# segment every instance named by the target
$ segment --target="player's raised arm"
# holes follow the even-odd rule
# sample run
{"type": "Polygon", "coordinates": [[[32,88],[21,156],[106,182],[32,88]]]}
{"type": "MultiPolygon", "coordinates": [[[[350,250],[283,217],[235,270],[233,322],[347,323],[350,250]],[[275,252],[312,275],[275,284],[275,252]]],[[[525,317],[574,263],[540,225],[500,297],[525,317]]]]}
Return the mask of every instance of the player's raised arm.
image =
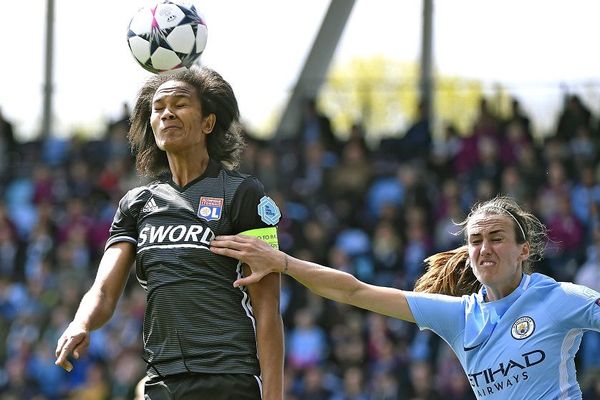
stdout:
{"type": "Polygon", "coordinates": [[[320,296],[336,301],[352,305],[385,315],[413,322],[413,317],[404,294],[401,290],[367,284],[359,280],[350,274],[317,264],[294,258],[280,251],[273,248],[268,244],[254,237],[236,235],[234,236],[217,236],[211,243],[211,249],[214,253],[238,259],[249,266],[252,272],[248,277],[242,278],[234,282],[234,286],[247,285],[260,281],[265,275],[274,272],[278,272],[287,274],[320,296]]]}

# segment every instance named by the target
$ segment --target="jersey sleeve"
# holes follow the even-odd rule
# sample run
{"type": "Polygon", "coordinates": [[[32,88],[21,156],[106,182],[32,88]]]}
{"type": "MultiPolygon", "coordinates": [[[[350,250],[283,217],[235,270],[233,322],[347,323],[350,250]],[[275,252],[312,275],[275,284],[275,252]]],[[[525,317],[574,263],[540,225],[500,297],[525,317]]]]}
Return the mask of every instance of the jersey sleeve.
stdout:
{"type": "Polygon", "coordinates": [[[139,196],[137,192],[132,190],[122,197],[117,210],[114,216],[109,233],[109,237],[105,246],[105,250],[109,248],[112,245],[119,242],[129,242],[137,246],[138,229],[137,228],[137,220],[135,211],[137,203],[139,203],[139,196]]]}
{"type": "Polygon", "coordinates": [[[254,177],[249,176],[239,186],[232,200],[231,207],[231,214],[232,226],[235,232],[238,233],[254,229],[277,226],[281,216],[280,211],[276,204],[270,197],[266,196],[262,183],[254,177]]]}
{"type": "Polygon", "coordinates": [[[560,303],[561,314],[564,316],[564,319],[577,328],[600,331],[600,293],[592,289],[585,286],[569,283],[562,283],[561,286],[566,296],[561,296],[560,303]]]}
{"type": "Polygon", "coordinates": [[[459,336],[464,330],[464,301],[462,298],[438,294],[434,294],[417,292],[404,292],[416,323],[421,330],[428,329],[434,332],[452,346],[459,336]]]}

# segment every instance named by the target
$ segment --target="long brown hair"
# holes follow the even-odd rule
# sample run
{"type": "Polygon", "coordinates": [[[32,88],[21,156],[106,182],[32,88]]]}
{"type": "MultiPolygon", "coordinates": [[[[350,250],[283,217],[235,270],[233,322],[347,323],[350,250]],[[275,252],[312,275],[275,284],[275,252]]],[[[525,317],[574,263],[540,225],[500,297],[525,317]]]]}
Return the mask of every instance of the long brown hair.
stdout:
{"type": "MultiPolygon", "coordinates": [[[[464,245],[456,249],[435,254],[425,259],[426,271],[417,281],[414,290],[422,292],[446,294],[454,296],[469,295],[479,290],[481,284],[475,277],[469,264],[468,246],[464,245]]],[[[521,208],[513,199],[505,196],[498,196],[491,200],[479,203],[474,206],[466,219],[456,224],[461,228],[459,232],[467,236],[467,223],[475,216],[483,213],[494,215],[508,215],[513,222],[517,244],[529,243],[530,249],[529,258],[523,262],[523,272],[528,273],[533,272],[533,262],[541,260],[547,239],[547,230],[537,217],[521,208]]]]}
{"type": "Polygon", "coordinates": [[[240,113],[235,95],[230,85],[217,72],[205,67],[193,66],[189,69],[183,69],[167,74],[160,74],[151,76],[139,91],[131,116],[131,126],[128,136],[133,153],[136,157],[136,168],[140,174],[151,177],[155,177],[168,171],[169,167],[166,153],[157,147],[150,122],[152,110],[152,100],[157,89],[164,83],[171,80],[187,83],[194,87],[202,108],[202,113],[206,116],[212,113],[216,115],[216,123],[212,133],[207,136],[207,149],[210,158],[221,163],[228,169],[234,169],[239,165],[241,153],[244,147],[241,125],[239,121],[240,113]]]}

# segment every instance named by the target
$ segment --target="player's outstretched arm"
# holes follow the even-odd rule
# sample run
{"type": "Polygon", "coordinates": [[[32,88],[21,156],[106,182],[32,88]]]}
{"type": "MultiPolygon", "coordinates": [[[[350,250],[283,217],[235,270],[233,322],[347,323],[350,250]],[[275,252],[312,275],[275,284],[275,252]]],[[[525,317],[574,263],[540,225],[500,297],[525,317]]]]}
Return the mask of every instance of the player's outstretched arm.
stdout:
{"type": "Polygon", "coordinates": [[[349,304],[385,315],[413,322],[415,322],[404,293],[397,289],[372,285],[362,282],[350,274],[317,264],[294,258],[272,247],[258,238],[240,235],[218,236],[211,242],[211,249],[214,253],[238,259],[249,266],[252,271],[251,275],[233,282],[235,286],[248,285],[259,281],[266,275],[273,272],[282,272],[292,277],[318,295],[336,301],[349,304]]]}
{"type": "Polygon", "coordinates": [[[112,316],[127,281],[129,271],[135,256],[135,249],[131,243],[121,242],[113,245],[107,249],[102,258],[94,283],[88,292],[84,295],[74,318],[59,339],[55,353],[56,359],[55,364],[70,372],[74,366],[67,358],[72,355],[76,360],[88,349],[90,332],[104,325],[112,316]]]}

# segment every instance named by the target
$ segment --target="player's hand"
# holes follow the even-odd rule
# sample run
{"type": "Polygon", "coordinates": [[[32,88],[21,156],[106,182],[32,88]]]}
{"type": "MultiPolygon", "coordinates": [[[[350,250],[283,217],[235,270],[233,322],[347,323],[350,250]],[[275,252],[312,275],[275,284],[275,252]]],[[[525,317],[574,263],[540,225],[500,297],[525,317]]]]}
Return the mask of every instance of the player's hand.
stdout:
{"type": "Polygon", "coordinates": [[[255,237],[240,235],[224,235],[218,236],[212,240],[210,249],[213,253],[237,259],[248,265],[251,270],[251,274],[234,282],[234,287],[243,286],[258,282],[265,276],[272,272],[282,272],[285,259],[285,254],[275,249],[269,244],[255,237]]]}
{"type": "Polygon", "coordinates": [[[78,324],[72,322],[67,328],[58,340],[57,347],[55,352],[56,360],[54,364],[62,367],[69,373],[73,368],[73,364],[67,359],[71,354],[74,359],[79,359],[83,353],[87,350],[90,342],[89,337],[89,330],[78,324]]]}

